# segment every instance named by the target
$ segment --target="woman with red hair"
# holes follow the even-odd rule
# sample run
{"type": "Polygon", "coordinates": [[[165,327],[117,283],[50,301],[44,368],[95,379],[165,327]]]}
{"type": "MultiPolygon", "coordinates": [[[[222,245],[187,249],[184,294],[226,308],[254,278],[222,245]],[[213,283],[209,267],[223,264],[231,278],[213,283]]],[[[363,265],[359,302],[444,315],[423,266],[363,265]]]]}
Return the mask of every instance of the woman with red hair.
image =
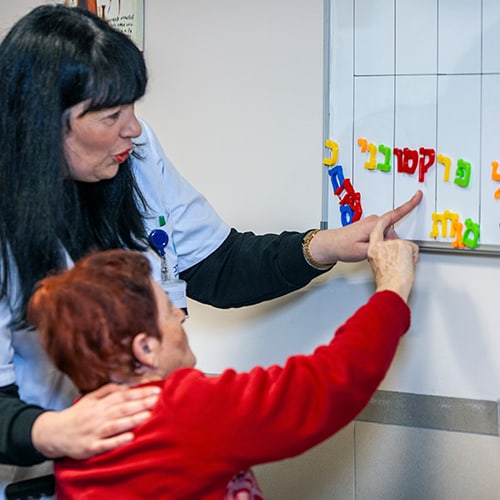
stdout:
{"type": "Polygon", "coordinates": [[[195,360],[183,328],[184,312],[172,305],[163,290],[152,278],[149,260],[137,251],[111,250],[91,255],[77,262],[74,268],[41,281],[28,305],[28,319],[38,330],[42,344],[55,365],[69,376],[83,394],[111,382],[133,387],[150,385],[161,388],[161,395],[148,420],[134,429],[135,439],[123,446],[85,460],[61,459],[55,462],[57,498],[128,499],[147,498],[170,499],[235,499],[244,490],[246,498],[261,499],[262,495],[250,469],[254,465],[294,456],[318,444],[347,424],[363,409],[387,372],[401,337],[410,326],[410,312],[406,302],[413,284],[418,248],[414,243],[397,239],[384,241],[384,234],[391,222],[390,215],[381,218],[371,233],[368,254],[375,276],[376,292],[337,332],[329,344],[318,347],[311,355],[291,356],[283,366],[256,367],[244,374],[229,369],[214,377],[195,369],[195,360]]]}

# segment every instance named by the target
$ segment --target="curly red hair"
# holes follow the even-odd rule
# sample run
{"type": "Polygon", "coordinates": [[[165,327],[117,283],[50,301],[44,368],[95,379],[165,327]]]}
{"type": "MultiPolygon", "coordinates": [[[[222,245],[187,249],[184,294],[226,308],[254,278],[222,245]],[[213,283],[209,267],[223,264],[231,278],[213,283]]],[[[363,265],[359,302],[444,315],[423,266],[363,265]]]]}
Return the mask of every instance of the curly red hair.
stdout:
{"type": "Polygon", "coordinates": [[[119,249],[94,253],[76,262],[74,267],[59,274],[46,277],[38,283],[28,305],[28,320],[38,330],[42,345],[58,369],[68,375],[83,394],[110,382],[127,382],[134,374],[136,362],[131,345],[133,337],[138,333],[145,332],[152,337],[161,338],[157,322],[157,310],[151,280],[151,266],[147,258],[139,252],[119,249]]]}

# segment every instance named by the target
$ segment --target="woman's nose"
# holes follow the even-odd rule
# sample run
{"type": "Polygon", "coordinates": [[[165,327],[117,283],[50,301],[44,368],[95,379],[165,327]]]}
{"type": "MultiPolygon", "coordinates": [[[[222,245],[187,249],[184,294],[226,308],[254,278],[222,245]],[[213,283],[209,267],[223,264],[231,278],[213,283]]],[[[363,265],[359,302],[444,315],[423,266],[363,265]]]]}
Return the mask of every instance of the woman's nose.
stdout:
{"type": "Polygon", "coordinates": [[[142,128],[135,114],[134,104],[127,106],[124,110],[124,118],[125,118],[123,126],[121,130],[121,134],[123,137],[132,138],[138,137],[142,133],[142,128]]]}

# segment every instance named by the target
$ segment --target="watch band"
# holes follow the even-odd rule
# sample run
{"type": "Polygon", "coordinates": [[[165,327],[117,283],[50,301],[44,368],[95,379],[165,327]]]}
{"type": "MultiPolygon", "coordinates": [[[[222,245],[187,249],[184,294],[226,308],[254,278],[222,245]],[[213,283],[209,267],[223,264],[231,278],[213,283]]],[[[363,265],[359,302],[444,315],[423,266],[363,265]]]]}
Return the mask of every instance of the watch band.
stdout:
{"type": "Polygon", "coordinates": [[[305,259],[308,263],[310,265],[314,268],[319,270],[323,270],[330,269],[335,264],[322,264],[316,261],[311,254],[309,246],[311,241],[315,235],[319,232],[319,229],[315,229],[308,232],[304,237],[302,242],[302,246],[303,254],[305,259]]]}

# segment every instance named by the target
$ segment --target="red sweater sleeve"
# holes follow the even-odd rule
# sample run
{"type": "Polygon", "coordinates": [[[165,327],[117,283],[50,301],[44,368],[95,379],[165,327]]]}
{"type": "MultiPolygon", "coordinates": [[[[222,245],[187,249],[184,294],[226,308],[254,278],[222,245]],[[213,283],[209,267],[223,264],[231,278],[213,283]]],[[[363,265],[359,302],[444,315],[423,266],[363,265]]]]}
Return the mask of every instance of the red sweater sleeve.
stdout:
{"type": "Polygon", "coordinates": [[[207,377],[197,370],[173,372],[165,381],[165,393],[180,428],[187,429],[200,460],[237,462],[243,468],[296,455],[323,441],[352,420],[366,405],[385,375],[395,354],[400,338],[410,327],[410,309],[396,293],[385,291],[376,294],[339,328],[330,344],[317,348],[312,355],[299,355],[290,357],[283,367],[275,366],[265,369],[258,367],[247,373],[237,373],[233,370],[226,370],[218,377],[207,377]]]}

